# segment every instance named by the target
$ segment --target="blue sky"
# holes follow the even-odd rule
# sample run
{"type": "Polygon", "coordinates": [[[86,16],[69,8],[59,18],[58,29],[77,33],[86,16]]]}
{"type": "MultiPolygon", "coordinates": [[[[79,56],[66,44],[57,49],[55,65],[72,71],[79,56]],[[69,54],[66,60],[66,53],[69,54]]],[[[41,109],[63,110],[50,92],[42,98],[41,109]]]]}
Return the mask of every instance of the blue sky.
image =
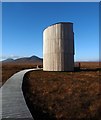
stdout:
{"type": "Polygon", "coordinates": [[[49,3],[42,2],[44,3],[38,2],[40,3],[30,2],[31,3],[25,2],[17,2],[13,3],[3,3],[2,8],[2,21],[3,19],[2,27],[2,36],[3,58],[12,57],[16,58],[19,57],[36,55],[40,57],[44,56],[43,55],[43,42],[42,33],[44,29],[45,28],[51,24],[63,21],[64,22],[73,22],[74,24],[74,31],[75,37],[74,35],[75,45],[75,61],[86,61],[93,60],[91,61],[98,60],[99,58],[99,3],[95,2],[87,2],[81,3],[77,2],[55,3],[49,3]]]}

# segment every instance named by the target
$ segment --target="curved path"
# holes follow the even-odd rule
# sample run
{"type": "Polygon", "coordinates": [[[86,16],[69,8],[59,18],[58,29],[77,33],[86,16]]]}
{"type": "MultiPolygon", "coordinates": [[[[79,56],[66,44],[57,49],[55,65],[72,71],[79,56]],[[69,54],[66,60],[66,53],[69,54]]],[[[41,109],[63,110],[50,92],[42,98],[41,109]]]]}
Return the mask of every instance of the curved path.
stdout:
{"type": "Polygon", "coordinates": [[[33,120],[33,118],[27,106],[23,95],[22,88],[23,77],[26,72],[33,70],[39,70],[37,69],[29,69],[27,70],[23,70],[15,74],[10,78],[7,81],[0,89],[0,106],[2,109],[0,111],[0,117],[5,118],[12,118],[12,120],[14,120],[18,118],[21,118],[21,120],[23,119],[24,120],[33,120]]]}

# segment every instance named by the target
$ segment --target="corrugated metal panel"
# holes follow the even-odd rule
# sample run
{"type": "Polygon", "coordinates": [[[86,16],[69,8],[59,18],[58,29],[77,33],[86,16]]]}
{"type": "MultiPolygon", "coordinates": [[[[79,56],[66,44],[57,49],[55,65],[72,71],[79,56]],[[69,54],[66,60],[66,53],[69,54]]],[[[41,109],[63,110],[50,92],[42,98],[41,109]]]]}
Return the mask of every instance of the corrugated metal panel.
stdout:
{"type": "Polygon", "coordinates": [[[66,23],[68,24],[61,22],[63,23],[60,23],[54,24],[46,28],[43,33],[43,70],[48,71],[73,71],[74,69],[74,39],[73,24],[71,23],[66,23]]]}

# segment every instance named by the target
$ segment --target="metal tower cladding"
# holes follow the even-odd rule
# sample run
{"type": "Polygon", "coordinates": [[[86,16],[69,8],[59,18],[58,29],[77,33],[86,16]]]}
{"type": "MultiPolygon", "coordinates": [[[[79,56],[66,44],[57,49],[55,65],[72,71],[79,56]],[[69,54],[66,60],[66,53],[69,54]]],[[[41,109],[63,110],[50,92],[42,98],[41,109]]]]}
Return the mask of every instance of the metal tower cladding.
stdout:
{"type": "Polygon", "coordinates": [[[43,70],[46,71],[73,71],[74,69],[74,36],[73,27],[73,23],[67,22],[59,22],[61,23],[57,23],[50,26],[45,29],[43,33],[43,70]]]}

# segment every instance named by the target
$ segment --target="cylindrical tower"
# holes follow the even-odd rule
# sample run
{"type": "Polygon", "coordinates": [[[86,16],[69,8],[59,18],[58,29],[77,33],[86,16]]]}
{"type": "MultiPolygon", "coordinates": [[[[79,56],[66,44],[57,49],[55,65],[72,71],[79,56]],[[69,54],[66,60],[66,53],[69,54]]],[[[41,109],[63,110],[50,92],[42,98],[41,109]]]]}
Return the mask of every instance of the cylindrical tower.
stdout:
{"type": "Polygon", "coordinates": [[[59,22],[61,23],[57,23],[50,26],[45,29],[43,33],[43,70],[46,71],[73,71],[74,69],[74,36],[73,27],[73,23],[67,22],[59,22]]]}

